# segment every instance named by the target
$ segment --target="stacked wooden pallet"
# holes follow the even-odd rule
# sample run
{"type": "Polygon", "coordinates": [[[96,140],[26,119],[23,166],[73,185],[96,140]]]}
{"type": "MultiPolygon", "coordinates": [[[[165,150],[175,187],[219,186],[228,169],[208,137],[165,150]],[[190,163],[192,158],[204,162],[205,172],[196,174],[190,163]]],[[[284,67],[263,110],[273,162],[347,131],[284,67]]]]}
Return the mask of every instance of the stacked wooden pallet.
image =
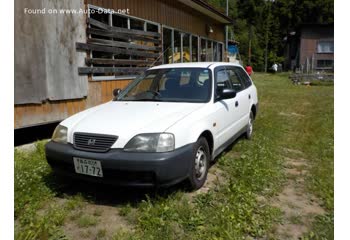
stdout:
{"type": "Polygon", "coordinates": [[[116,27],[112,26],[92,18],[87,19],[88,26],[87,30],[88,38],[86,43],[77,42],[75,47],[79,50],[83,50],[99,52],[103,52],[115,56],[119,54],[130,56],[129,59],[103,58],[95,58],[88,54],[85,60],[87,66],[78,68],[79,74],[111,74],[126,73],[135,74],[143,71],[151,66],[161,64],[161,34],[158,32],[151,32],[139,30],[116,27]]]}

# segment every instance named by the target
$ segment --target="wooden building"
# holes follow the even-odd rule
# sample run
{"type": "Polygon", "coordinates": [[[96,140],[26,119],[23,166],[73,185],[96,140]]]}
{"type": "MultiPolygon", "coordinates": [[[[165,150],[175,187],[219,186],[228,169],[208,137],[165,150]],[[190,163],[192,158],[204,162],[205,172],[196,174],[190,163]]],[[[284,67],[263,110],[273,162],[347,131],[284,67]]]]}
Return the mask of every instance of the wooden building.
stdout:
{"type": "Polygon", "coordinates": [[[334,28],[333,24],[302,24],[297,32],[292,32],[290,36],[286,37],[287,43],[285,50],[286,61],[285,64],[288,70],[297,68],[306,73],[318,72],[325,71],[330,72],[334,71],[334,28]]]}
{"type": "Polygon", "coordinates": [[[15,0],[15,129],[60,121],[75,113],[112,99],[112,91],[116,88],[123,88],[139,74],[150,66],[166,63],[201,61],[223,61],[225,53],[225,25],[232,23],[231,19],[201,0],[132,0],[28,1],[15,0]]]}

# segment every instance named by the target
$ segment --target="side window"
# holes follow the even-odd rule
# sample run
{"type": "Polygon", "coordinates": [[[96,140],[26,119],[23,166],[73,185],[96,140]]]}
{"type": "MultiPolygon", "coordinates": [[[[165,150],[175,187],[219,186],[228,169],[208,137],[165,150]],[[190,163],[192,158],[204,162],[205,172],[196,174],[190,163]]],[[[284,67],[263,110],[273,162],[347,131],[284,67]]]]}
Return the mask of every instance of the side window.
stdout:
{"type": "Polygon", "coordinates": [[[228,88],[232,88],[229,77],[228,72],[227,73],[226,69],[221,69],[216,72],[216,84],[217,90],[220,89],[228,88]]]}
{"type": "Polygon", "coordinates": [[[231,81],[232,87],[233,89],[238,92],[243,90],[245,87],[238,73],[238,68],[228,68],[227,71],[229,77],[230,83],[231,81]]]}
{"type": "Polygon", "coordinates": [[[246,88],[250,87],[252,84],[251,80],[247,74],[243,69],[239,68],[237,69],[238,71],[240,76],[243,81],[244,84],[246,88]]]}

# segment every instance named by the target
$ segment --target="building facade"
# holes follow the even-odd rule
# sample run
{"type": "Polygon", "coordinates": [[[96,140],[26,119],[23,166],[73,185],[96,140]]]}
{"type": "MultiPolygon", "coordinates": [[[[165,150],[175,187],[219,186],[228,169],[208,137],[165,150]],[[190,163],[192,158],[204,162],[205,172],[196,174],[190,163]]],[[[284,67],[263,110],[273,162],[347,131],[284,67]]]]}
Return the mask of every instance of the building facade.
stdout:
{"type": "Polygon", "coordinates": [[[15,9],[15,129],[41,124],[60,121],[75,113],[112,99],[112,93],[114,88],[123,88],[139,74],[151,66],[167,63],[207,61],[223,61],[225,56],[225,25],[232,23],[231,19],[201,0],[89,0],[72,2],[67,0],[54,2],[50,1],[25,1],[15,0],[15,9]],[[33,9],[45,10],[46,14],[29,14],[33,9]]]}
{"type": "Polygon", "coordinates": [[[299,27],[301,28],[296,32],[296,35],[292,35],[288,37],[285,55],[286,55],[286,63],[287,69],[296,69],[296,68],[305,73],[311,73],[324,71],[331,72],[334,70],[334,28],[333,24],[305,24],[299,27]]]}

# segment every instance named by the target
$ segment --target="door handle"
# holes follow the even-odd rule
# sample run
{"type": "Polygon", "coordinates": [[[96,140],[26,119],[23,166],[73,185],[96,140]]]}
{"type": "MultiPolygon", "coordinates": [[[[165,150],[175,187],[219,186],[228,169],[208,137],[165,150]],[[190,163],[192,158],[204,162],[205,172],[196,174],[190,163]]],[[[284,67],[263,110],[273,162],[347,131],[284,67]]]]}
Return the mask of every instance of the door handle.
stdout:
{"type": "Polygon", "coordinates": [[[235,103],[235,107],[238,107],[239,104],[237,100],[235,103]]]}

